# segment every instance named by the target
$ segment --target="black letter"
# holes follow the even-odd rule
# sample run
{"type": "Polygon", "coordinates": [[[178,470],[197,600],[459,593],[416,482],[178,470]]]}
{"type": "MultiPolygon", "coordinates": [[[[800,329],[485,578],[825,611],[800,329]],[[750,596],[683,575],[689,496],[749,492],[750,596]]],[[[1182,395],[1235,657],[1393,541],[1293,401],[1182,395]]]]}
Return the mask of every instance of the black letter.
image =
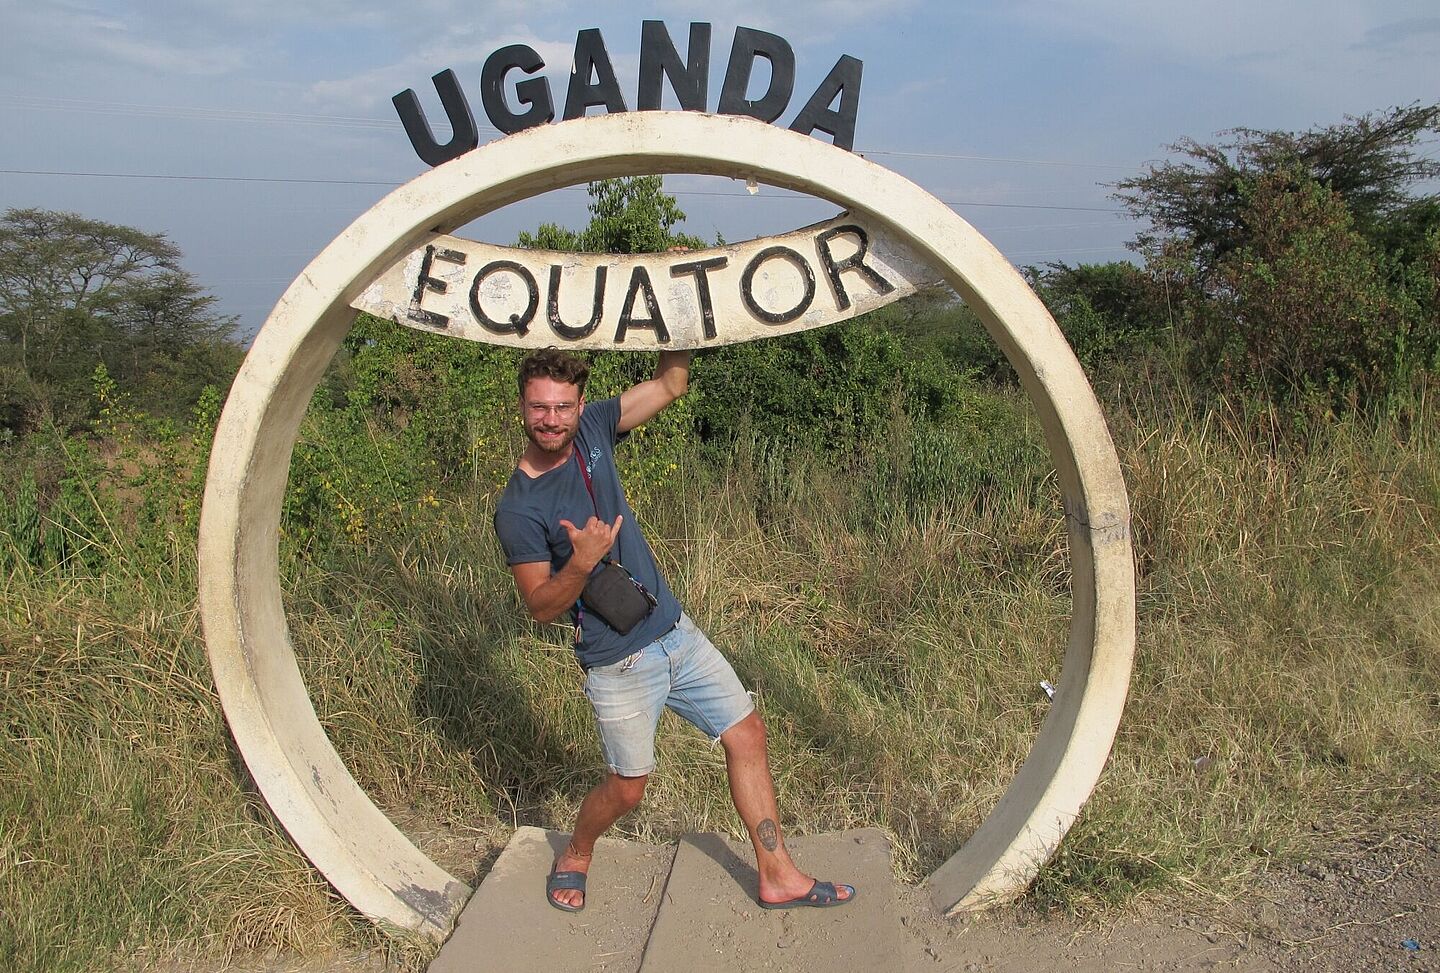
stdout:
{"type": "Polygon", "coordinates": [[[848,55],[842,55],[790,126],[791,130],[808,135],[817,128],[832,135],[834,146],[851,151],[853,145],[863,62],[848,55]],[[840,107],[838,111],[828,109],[838,93],[840,97],[840,107]]]}
{"type": "Polygon", "coordinates": [[[583,116],[589,105],[604,105],[609,112],[624,112],[628,110],[621,93],[599,29],[592,28],[578,31],[564,114],[566,120],[583,116]],[[590,84],[592,72],[596,77],[596,83],[590,84]]]}
{"type": "Polygon", "coordinates": [[[470,303],[473,314],[484,327],[496,334],[514,334],[525,336],[538,306],[538,287],[532,274],[520,264],[506,260],[497,260],[485,265],[476,275],[470,293],[470,303]],[[482,308],[479,297],[480,288],[486,278],[492,274],[501,271],[509,271],[520,277],[526,285],[528,293],[528,303],[524,314],[511,314],[507,324],[489,318],[482,308]]]}
{"type": "Polygon", "coordinates": [[[777,35],[744,27],[737,27],[719,103],[718,113],[752,116],[766,122],[773,122],[785,110],[793,91],[795,64],[793,50],[787,41],[777,35]],[[769,88],[763,97],[752,101],[745,98],[756,57],[763,57],[770,63],[771,73],[769,88]]]}
{"type": "Polygon", "coordinates": [[[442,146],[437,143],[413,89],[408,89],[393,96],[392,100],[412,145],[422,161],[433,167],[453,159],[478,146],[478,133],[470,108],[452,69],[445,69],[432,77],[453,132],[451,140],[442,146]]]}
{"type": "Polygon", "coordinates": [[[707,22],[690,24],[687,64],[682,65],[672,40],[663,22],[647,20],[642,23],[642,29],[637,106],[638,110],[652,110],[661,108],[662,75],[668,77],[682,109],[704,112],[706,108],[711,27],[707,22]]]}
{"type": "Polygon", "coordinates": [[[551,121],[554,116],[553,107],[548,81],[543,77],[529,79],[516,84],[515,93],[520,104],[534,106],[523,114],[514,114],[507,106],[503,89],[505,75],[511,70],[517,68],[527,74],[534,74],[544,67],[544,61],[533,49],[525,45],[511,45],[497,50],[488,57],[482,69],[481,82],[482,103],[492,124],[503,133],[510,134],[551,121]]]}
{"type": "Polygon", "coordinates": [[[645,266],[637,265],[634,269],[620,317],[616,334],[616,342],[623,342],[629,328],[635,326],[652,328],[656,333],[658,340],[663,343],[669,342],[670,338],[645,266]],[[642,289],[649,318],[636,320],[632,315],[636,293],[642,289]]]}
{"type": "Polygon", "coordinates": [[[840,310],[848,309],[851,303],[840,277],[842,271],[859,270],[882,296],[895,290],[894,286],[876,271],[863,262],[868,250],[868,236],[861,227],[854,225],[842,225],[823,232],[815,240],[840,310]],[[830,240],[842,234],[852,234],[858,238],[858,249],[854,254],[837,263],[834,259],[829,246],[830,240]]]}
{"type": "Polygon", "coordinates": [[[677,264],[670,267],[670,275],[675,278],[689,273],[695,278],[702,315],[704,334],[705,339],[712,339],[716,337],[713,306],[708,280],[708,270],[725,267],[728,263],[728,257],[720,256],[697,261],[677,264]]]}
{"type": "Polygon", "coordinates": [[[753,314],[770,324],[781,324],[790,322],[801,316],[808,308],[813,300],[816,287],[813,272],[809,264],[799,252],[784,246],[776,245],[764,249],[753,258],[742,273],[741,290],[743,301],[753,314]],[[799,303],[789,311],[770,312],[760,306],[753,296],[753,278],[760,265],[774,257],[783,257],[801,270],[805,286],[804,295],[799,303]]]}
{"type": "Polygon", "coordinates": [[[462,265],[466,262],[466,256],[463,252],[427,245],[407,316],[410,320],[440,328],[448,327],[448,316],[420,308],[425,291],[446,294],[447,286],[443,280],[429,276],[435,258],[462,265]]]}
{"type": "Polygon", "coordinates": [[[604,291],[608,268],[604,265],[597,266],[596,271],[591,319],[585,325],[577,327],[567,325],[562,321],[559,311],[559,290],[561,275],[561,265],[552,265],[550,269],[547,302],[547,313],[550,326],[561,337],[571,340],[577,340],[585,337],[594,331],[602,316],[604,291]]]}

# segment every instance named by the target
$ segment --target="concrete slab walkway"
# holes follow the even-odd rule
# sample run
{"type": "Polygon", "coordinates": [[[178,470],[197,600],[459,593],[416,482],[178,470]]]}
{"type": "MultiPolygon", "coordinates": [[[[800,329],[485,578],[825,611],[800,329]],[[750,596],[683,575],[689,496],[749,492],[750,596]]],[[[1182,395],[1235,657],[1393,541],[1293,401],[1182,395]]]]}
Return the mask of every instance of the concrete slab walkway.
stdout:
{"type": "Polygon", "coordinates": [[[757,971],[899,970],[904,946],[890,865],[890,848],[882,831],[867,829],[789,839],[787,844],[800,867],[821,878],[855,885],[859,891],[854,904],[828,909],[761,910],[756,902],[756,875],[751,847],[714,834],[685,836],[677,846],[657,846],[605,839],[598,845],[585,911],[573,915],[548,907],[544,899],[544,883],[554,857],[569,836],[533,828],[519,829],[460,916],[453,933],[431,965],[428,973],[591,971],[595,973],[747,973],[757,971]]]}
{"type": "Polygon", "coordinates": [[[858,893],[853,904],[829,909],[761,910],[756,901],[757,879],[752,848],[715,834],[687,836],[681,840],[642,964],[640,973],[733,973],[737,971],[776,971],[897,970],[902,943],[890,869],[890,845],[881,831],[866,829],[789,839],[786,843],[799,867],[818,878],[855,885],[858,893]]]}
{"type": "Polygon", "coordinates": [[[557,973],[564,970],[592,973],[634,973],[638,970],[675,850],[674,846],[658,846],[603,839],[597,845],[586,906],[582,913],[566,913],[545,904],[544,886],[554,859],[567,842],[569,835],[524,826],[517,831],[459,917],[451,935],[429,967],[429,973],[557,973]]]}

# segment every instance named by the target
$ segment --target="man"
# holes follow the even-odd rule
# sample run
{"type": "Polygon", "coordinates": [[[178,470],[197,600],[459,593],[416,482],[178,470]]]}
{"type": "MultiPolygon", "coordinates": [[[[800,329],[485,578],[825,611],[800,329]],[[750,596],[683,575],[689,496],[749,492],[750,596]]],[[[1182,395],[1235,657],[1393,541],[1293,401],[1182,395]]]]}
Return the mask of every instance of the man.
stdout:
{"type": "Polygon", "coordinates": [[[662,353],[654,377],[611,399],[588,404],[583,397],[589,366],[564,352],[548,349],[528,355],[519,369],[520,410],[528,443],[496,509],[495,528],[523,601],[536,621],[548,622],[571,610],[576,620],[576,648],[609,770],[604,780],[584,797],[568,848],[556,858],[545,892],[552,907],[575,913],[583,909],[589,865],[598,836],[640,803],[654,763],[654,733],[664,705],[724,745],[731,796],[755,846],[762,908],[840,905],[855,897],[854,887],[817,881],[797,869],[782,841],[763,723],[730,665],[682,610],[659,571],[625,497],[615,470],[613,448],[620,439],[683,395],[688,385],[690,352],[662,353]],[[620,563],[650,596],[654,607],[624,635],[584,605],[581,591],[606,558],[620,563]]]}

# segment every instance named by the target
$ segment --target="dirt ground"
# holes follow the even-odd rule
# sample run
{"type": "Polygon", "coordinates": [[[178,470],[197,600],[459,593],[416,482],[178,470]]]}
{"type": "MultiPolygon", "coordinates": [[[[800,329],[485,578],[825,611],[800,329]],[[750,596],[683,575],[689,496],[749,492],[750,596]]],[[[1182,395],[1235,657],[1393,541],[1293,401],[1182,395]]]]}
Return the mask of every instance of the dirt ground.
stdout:
{"type": "Polygon", "coordinates": [[[1440,812],[1434,812],[1397,829],[1350,838],[1307,862],[1274,868],[1254,893],[1232,903],[1197,897],[1181,907],[1148,907],[1130,913],[1083,921],[1044,915],[1022,908],[955,920],[941,920],[913,893],[903,896],[903,919],[914,951],[907,958],[909,971],[1011,973],[1070,970],[1086,973],[1109,971],[1315,971],[1319,973],[1368,973],[1372,971],[1440,972],[1440,812]]]}
{"type": "MultiPolygon", "coordinates": [[[[1124,913],[1080,920],[1019,907],[949,920],[937,916],[922,893],[902,886],[897,892],[906,949],[894,968],[905,973],[1111,973],[1115,971],[1314,971],[1318,973],[1369,973],[1377,970],[1440,973],[1440,810],[1397,827],[1349,838],[1307,861],[1276,865],[1253,893],[1232,902],[1197,895],[1179,904],[1144,906],[1124,913]]],[[[390,973],[394,968],[377,954],[353,953],[316,957],[273,957],[226,965],[202,961],[176,964],[165,969],[198,973],[390,973]]]]}

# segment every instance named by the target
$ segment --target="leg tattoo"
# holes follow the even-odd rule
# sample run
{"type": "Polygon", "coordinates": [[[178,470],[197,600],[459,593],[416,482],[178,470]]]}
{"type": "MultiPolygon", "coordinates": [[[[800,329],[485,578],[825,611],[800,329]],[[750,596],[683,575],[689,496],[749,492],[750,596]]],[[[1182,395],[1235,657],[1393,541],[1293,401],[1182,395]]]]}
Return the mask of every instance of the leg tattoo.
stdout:
{"type": "Polygon", "coordinates": [[[773,852],[778,848],[779,838],[777,826],[773,820],[766,818],[759,823],[756,829],[758,840],[767,851],[773,852]]]}

